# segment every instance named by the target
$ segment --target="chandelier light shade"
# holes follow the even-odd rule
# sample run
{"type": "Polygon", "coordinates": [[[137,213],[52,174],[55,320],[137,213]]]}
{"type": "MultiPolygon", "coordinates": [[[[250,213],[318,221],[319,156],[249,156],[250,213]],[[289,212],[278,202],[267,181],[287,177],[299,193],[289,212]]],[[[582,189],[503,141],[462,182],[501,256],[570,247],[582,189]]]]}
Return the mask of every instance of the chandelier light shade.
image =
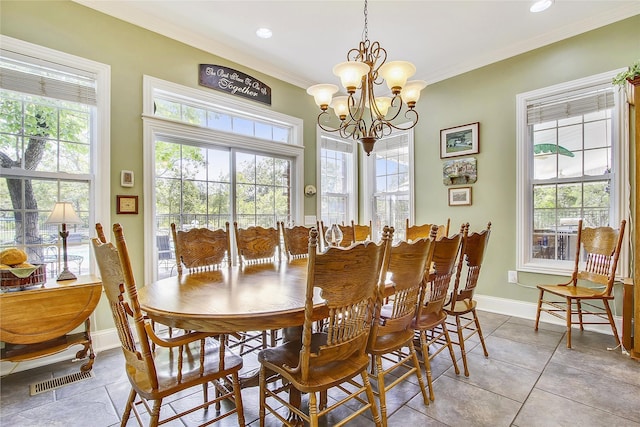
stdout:
{"type": "Polygon", "coordinates": [[[71,280],[76,279],[76,277],[68,268],[67,245],[67,240],[69,233],[66,228],[66,224],[78,224],[83,223],[75,211],[72,204],[68,202],[57,202],[54,207],[51,213],[45,222],[45,224],[56,224],[61,225],[61,230],[59,233],[62,240],[63,264],[63,268],[56,281],[71,280]]]}
{"type": "Polygon", "coordinates": [[[427,83],[421,80],[407,81],[416,71],[415,65],[406,61],[387,61],[387,52],[377,41],[371,42],[368,38],[367,0],[364,2],[364,25],[363,38],[358,47],[347,51],[347,61],[334,66],[333,73],[340,78],[341,84],[347,95],[338,93],[338,86],[331,84],[320,84],[309,87],[306,92],[313,96],[321,111],[317,119],[319,127],[328,132],[338,132],[342,138],[353,138],[361,143],[365,152],[370,155],[376,141],[384,136],[390,135],[393,130],[407,130],[412,128],[418,123],[418,114],[415,108],[420,96],[420,91],[426,87],[427,83]],[[384,82],[393,97],[376,96],[374,88],[381,86],[384,82]],[[331,126],[330,106],[340,122],[338,126],[331,126]],[[396,123],[404,118],[402,125],[396,123]]]}

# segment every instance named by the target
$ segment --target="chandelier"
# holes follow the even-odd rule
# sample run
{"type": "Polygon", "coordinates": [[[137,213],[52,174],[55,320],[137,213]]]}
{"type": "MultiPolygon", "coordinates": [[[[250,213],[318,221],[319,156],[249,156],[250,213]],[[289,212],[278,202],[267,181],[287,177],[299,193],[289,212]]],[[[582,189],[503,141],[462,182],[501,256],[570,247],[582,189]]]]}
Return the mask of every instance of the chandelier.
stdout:
{"type": "Polygon", "coordinates": [[[309,87],[306,92],[313,96],[321,111],[317,119],[319,127],[328,132],[338,132],[342,138],[353,138],[361,143],[365,152],[370,155],[376,141],[382,137],[390,134],[394,129],[405,130],[413,128],[418,122],[418,113],[414,108],[420,96],[420,91],[426,87],[426,82],[421,80],[407,81],[416,71],[415,66],[408,61],[394,61],[386,62],[387,52],[377,41],[371,42],[368,38],[367,0],[364,1],[364,23],[363,38],[358,47],[347,51],[347,61],[334,66],[333,73],[341,79],[341,83],[348,94],[333,97],[338,91],[338,86],[331,84],[320,84],[309,87]],[[381,96],[375,97],[374,87],[382,85],[385,80],[392,97],[381,96]],[[329,106],[341,122],[338,127],[332,127],[325,123],[330,121],[329,106]],[[397,125],[398,119],[403,116],[410,122],[397,125]]]}

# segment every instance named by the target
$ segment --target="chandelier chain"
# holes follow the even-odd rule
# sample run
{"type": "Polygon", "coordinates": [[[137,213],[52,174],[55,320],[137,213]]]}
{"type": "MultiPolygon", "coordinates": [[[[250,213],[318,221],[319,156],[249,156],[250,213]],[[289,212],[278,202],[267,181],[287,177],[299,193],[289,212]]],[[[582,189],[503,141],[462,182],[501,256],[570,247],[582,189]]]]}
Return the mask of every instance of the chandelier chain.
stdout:
{"type": "Polygon", "coordinates": [[[365,0],[364,5],[364,22],[363,37],[363,41],[366,40],[368,40],[368,15],[367,4],[367,0],[365,0]]]}

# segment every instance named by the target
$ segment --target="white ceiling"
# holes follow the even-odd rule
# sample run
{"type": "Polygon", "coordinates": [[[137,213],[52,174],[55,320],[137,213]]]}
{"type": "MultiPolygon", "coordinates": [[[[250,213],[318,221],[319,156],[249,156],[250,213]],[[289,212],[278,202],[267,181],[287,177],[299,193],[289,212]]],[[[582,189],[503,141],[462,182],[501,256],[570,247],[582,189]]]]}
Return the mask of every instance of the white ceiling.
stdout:
{"type": "MultiPolygon", "coordinates": [[[[345,61],[348,50],[356,47],[362,38],[364,25],[364,0],[292,0],[286,1],[158,0],[74,0],[81,4],[304,88],[317,83],[340,83],[331,70],[336,63],[345,61]],[[274,33],[269,40],[260,39],[254,34],[258,27],[269,27],[274,33]]],[[[458,1],[454,0],[386,0],[370,0],[368,6],[368,32],[370,41],[378,41],[388,52],[388,60],[407,60],[416,64],[417,72],[413,79],[422,79],[432,83],[635,15],[640,14],[640,0],[558,0],[545,12],[534,14],[528,11],[533,0],[458,1]]]]}

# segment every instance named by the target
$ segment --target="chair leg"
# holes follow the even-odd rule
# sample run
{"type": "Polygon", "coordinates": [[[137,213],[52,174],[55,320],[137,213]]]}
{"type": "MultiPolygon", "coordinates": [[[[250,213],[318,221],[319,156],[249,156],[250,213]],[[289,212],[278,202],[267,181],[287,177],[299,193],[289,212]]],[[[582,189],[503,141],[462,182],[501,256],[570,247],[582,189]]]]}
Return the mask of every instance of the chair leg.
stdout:
{"type": "Polygon", "coordinates": [[[537,307],[536,317],[535,321],[534,330],[537,331],[538,329],[541,310],[543,298],[544,290],[540,289],[539,297],[537,307]]]}
{"type": "Polygon", "coordinates": [[[385,374],[382,364],[382,357],[378,355],[374,356],[375,364],[375,369],[378,387],[379,405],[380,412],[383,425],[387,425],[386,393],[385,384],[384,378],[385,374]]]}
{"type": "Polygon", "coordinates": [[[381,421],[380,415],[377,407],[374,394],[366,370],[363,370],[361,373],[362,382],[366,389],[366,393],[368,401],[370,405],[370,410],[372,414],[374,422],[376,427],[382,427],[383,425],[381,421]]]}
{"type": "Polygon", "coordinates": [[[265,407],[266,399],[266,368],[261,365],[259,373],[259,426],[264,427],[265,423],[266,411],[266,405],[265,407]]]}
{"type": "Polygon", "coordinates": [[[482,331],[477,313],[475,309],[472,312],[478,333],[481,344],[482,345],[485,357],[489,356],[482,331]]]}
{"type": "MultiPolygon", "coordinates": [[[[467,378],[469,376],[469,372],[467,363],[465,343],[464,342],[464,335],[460,320],[460,316],[455,316],[456,323],[456,327],[458,338],[458,342],[461,352],[462,360],[463,362],[464,374],[467,378]]],[[[446,329],[446,323],[442,328],[446,329]]],[[[456,357],[451,356],[454,358],[456,357]]]]}
{"type": "Polygon", "coordinates": [[[582,312],[581,301],[580,300],[576,300],[577,310],[579,318],[580,330],[583,331],[584,331],[583,320],[583,316],[582,312]]]}
{"type": "Polygon", "coordinates": [[[617,330],[609,304],[608,300],[603,299],[603,304],[607,314],[612,330],[614,336],[616,340],[617,346],[621,345],[621,342],[617,332],[617,330]]]}
{"type": "Polygon", "coordinates": [[[420,332],[420,342],[422,350],[422,355],[425,367],[427,378],[427,383],[429,391],[429,397],[431,401],[435,401],[435,396],[433,388],[432,379],[432,374],[429,355],[426,335],[426,331],[422,330],[420,332]]]}
{"type": "Polygon", "coordinates": [[[448,332],[445,321],[441,324],[446,341],[452,361],[453,365],[456,375],[459,375],[460,371],[458,366],[456,360],[455,354],[453,349],[453,345],[448,332]]]}
{"type": "Polygon", "coordinates": [[[234,396],[234,399],[236,407],[236,412],[238,420],[238,425],[241,427],[245,427],[245,422],[243,404],[240,385],[238,372],[234,372],[232,375],[232,384],[234,396]]]}
{"type": "Polygon", "coordinates": [[[567,337],[567,348],[571,348],[571,329],[572,321],[572,303],[571,299],[567,297],[566,300],[566,315],[567,337]]]}
{"type": "Polygon", "coordinates": [[[421,373],[421,369],[413,341],[411,340],[408,345],[414,367],[416,371],[416,374],[421,391],[425,405],[429,406],[429,399],[421,373]]]}
{"type": "Polygon", "coordinates": [[[318,427],[318,416],[317,397],[315,392],[309,392],[309,399],[308,403],[309,411],[310,427],[318,427]]]}
{"type": "Polygon", "coordinates": [[[132,388],[129,395],[121,420],[121,427],[127,426],[126,425],[130,416],[131,411],[137,394],[135,390],[132,388]]]}
{"type": "Polygon", "coordinates": [[[162,403],[162,399],[156,399],[158,400],[154,400],[153,405],[151,409],[149,427],[157,427],[159,422],[160,411],[162,403]]]}

